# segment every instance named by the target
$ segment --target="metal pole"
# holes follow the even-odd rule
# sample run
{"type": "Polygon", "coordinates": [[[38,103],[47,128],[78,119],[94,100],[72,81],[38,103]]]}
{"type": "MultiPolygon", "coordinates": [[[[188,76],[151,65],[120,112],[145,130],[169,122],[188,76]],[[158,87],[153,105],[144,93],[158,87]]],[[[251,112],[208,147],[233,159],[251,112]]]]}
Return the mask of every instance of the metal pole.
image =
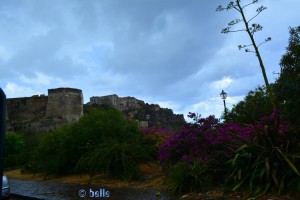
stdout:
{"type": "Polygon", "coordinates": [[[224,112],[226,116],[226,108],[225,99],[223,100],[224,104],[224,112]]]}
{"type": "Polygon", "coordinates": [[[3,163],[4,139],[5,132],[6,116],[6,96],[3,90],[0,87],[0,171],[1,179],[0,184],[1,192],[0,199],[2,199],[2,188],[3,170],[3,163]]]}

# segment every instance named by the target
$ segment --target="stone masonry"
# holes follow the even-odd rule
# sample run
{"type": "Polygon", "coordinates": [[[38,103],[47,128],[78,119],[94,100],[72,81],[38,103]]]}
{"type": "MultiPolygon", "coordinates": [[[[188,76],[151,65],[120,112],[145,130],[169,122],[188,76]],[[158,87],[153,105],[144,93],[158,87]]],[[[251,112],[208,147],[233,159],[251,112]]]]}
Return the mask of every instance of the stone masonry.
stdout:
{"type": "Polygon", "coordinates": [[[149,104],[137,99],[133,97],[119,97],[115,94],[112,95],[102,96],[94,96],[90,98],[89,105],[101,105],[106,104],[111,105],[123,112],[128,118],[133,119],[138,121],[141,127],[151,127],[170,128],[174,129],[182,127],[185,122],[183,114],[174,114],[171,109],[163,108],[156,104],[149,104]]]}
{"type": "Polygon", "coordinates": [[[48,96],[44,95],[35,95],[31,97],[13,98],[7,100],[7,117],[8,121],[7,125],[7,129],[14,131],[19,130],[44,132],[62,126],[62,125],[78,121],[83,114],[83,98],[82,91],[78,89],[70,88],[58,88],[54,89],[48,89],[48,96]]]}
{"type": "Polygon", "coordinates": [[[90,98],[90,102],[84,105],[83,102],[83,95],[81,89],[69,88],[57,88],[53,89],[48,89],[48,96],[44,95],[35,95],[31,97],[13,98],[7,100],[7,127],[8,131],[15,131],[19,130],[37,132],[46,132],[58,127],[78,121],[83,115],[83,106],[88,107],[92,105],[111,105],[123,112],[128,119],[137,120],[142,127],[156,126],[162,128],[177,128],[183,125],[185,122],[183,115],[174,114],[171,109],[161,108],[156,104],[149,104],[137,99],[133,97],[118,97],[116,94],[104,96],[94,96],[90,98]]]}

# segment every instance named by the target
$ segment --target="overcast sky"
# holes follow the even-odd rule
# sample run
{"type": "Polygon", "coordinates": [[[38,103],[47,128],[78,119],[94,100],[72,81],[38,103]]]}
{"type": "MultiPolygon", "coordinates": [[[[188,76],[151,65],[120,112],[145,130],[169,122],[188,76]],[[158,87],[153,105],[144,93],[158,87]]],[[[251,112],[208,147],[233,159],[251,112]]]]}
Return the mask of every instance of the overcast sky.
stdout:
{"type": "MultiPolygon", "coordinates": [[[[171,108],[176,113],[187,115],[189,111],[199,113],[204,117],[213,114],[219,117],[223,111],[223,103],[219,95],[223,88],[228,94],[226,104],[229,108],[243,98],[250,90],[264,83],[257,59],[253,53],[246,53],[238,50],[238,45],[251,43],[245,32],[221,34],[221,30],[232,20],[238,17],[238,13],[233,11],[223,12],[215,12],[218,5],[226,5],[228,1],[214,0],[71,0],[0,0],[0,86],[5,92],[8,98],[31,96],[37,94],[47,94],[47,89],[62,87],[80,88],[83,92],[85,103],[89,101],[89,97],[116,94],[121,97],[132,96],[149,103],[154,103],[164,107],[171,108]]],[[[289,37],[288,28],[300,25],[300,0],[263,0],[246,10],[247,16],[252,17],[258,6],[263,5],[268,8],[257,17],[253,22],[259,23],[264,27],[262,31],[254,35],[258,43],[271,35],[272,41],[260,47],[261,52],[270,82],[274,82],[280,68],[278,64],[282,55],[286,52],[289,37]]]]}

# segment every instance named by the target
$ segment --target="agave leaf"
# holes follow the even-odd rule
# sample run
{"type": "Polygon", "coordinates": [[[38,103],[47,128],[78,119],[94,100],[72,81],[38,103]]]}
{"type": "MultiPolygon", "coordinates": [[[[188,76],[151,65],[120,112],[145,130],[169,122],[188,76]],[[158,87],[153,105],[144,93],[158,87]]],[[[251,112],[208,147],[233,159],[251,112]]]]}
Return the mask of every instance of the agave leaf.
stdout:
{"type": "Polygon", "coordinates": [[[254,194],[254,199],[256,199],[264,194],[268,191],[270,187],[270,183],[267,184],[267,185],[263,187],[259,187],[254,194]]]}
{"type": "Polygon", "coordinates": [[[284,185],[285,180],[284,182],[285,178],[286,177],[282,177],[281,181],[280,182],[278,193],[279,196],[282,192],[284,188],[285,184],[284,185]]]}
{"type": "MultiPolygon", "coordinates": [[[[278,188],[279,184],[277,178],[276,179],[277,170],[275,169],[276,170],[272,170],[272,178],[278,188]]],[[[282,180],[281,179],[281,181],[282,181],[282,180]]]]}
{"type": "Polygon", "coordinates": [[[281,150],[277,147],[275,147],[275,151],[276,149],[280,154],[286,161],[294,172],[299,176],[300,176],[300,174],[298,170],[293,163],[289,160],[287,156],[283,154],[281,150]]]}
{"type": "Polygon", "coordinates": [[[242,175],[242,170],[240,170],[242,169],[238,170],[238,180],[240,180],[242,175]]]}
{"type": "Polygon", "coordinates": [[[247,179],[243,179],[237,183],[233,188],[232,190],[233,192],[240,188],[242,185],[247,179]]]}
{"type": "Polygon", "coordinates": [[[242,145],[238,150],[237,148],[237,152],[238,152],[250,146],[247,145],[249,144],[246,144],[242,145]]]}
{"type": "Polygon", "coordinates": [[[300,155],[296,154],[287,154],[287,156],[294,158],[300,158],[300,155]]]}
{"type": "Polygon", "coordinates": [[[265,168],[263,168],[260,173],[259,179],[262,179],[266,171],[265,168]]]}
{"type": "Polygon", "coordinates": [[[269,157],[265,158],[265,165],[266,171],[267,179],[269,179],[270,173],[270,169],[269,158],[267,158],[269,157]]]}
{"type": "Polygon", "coordinates": [[[235,167],[233,171],[232,169],[232,173],[228,176],[227,177],[225,183],[226,181],[226,183],[232,179],[232,176],[233,178],[236,173],[237,169],[237,166],[236,169],[235,167]]]}
{"type": "Polygon", "coordinates": [[[257,164],[255,168],[253,173],[252,174],[251,178],[250,179],[250,191],[254,190],[253,189],[253,184],[256,176],[256,172],[259,166],[259,164],[257,164]]]}
{"type": "Polygon", "coordinates": [[[237,159],[240,155],[238,152],[233,159],[232,161],[232,165],[235,165],[237,159]]]}

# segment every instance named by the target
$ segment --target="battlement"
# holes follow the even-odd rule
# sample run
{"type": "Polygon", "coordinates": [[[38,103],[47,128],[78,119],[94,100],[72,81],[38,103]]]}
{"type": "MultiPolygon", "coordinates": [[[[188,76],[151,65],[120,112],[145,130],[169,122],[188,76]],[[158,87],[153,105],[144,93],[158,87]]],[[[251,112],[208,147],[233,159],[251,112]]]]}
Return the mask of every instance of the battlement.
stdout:
{"type": "Polygon", "coordinates": [[[52,89],[48,89],[48,94],[53,93],[75,93],[82,94],[82,90],[74,88],[56,88],[52,89]]]}

